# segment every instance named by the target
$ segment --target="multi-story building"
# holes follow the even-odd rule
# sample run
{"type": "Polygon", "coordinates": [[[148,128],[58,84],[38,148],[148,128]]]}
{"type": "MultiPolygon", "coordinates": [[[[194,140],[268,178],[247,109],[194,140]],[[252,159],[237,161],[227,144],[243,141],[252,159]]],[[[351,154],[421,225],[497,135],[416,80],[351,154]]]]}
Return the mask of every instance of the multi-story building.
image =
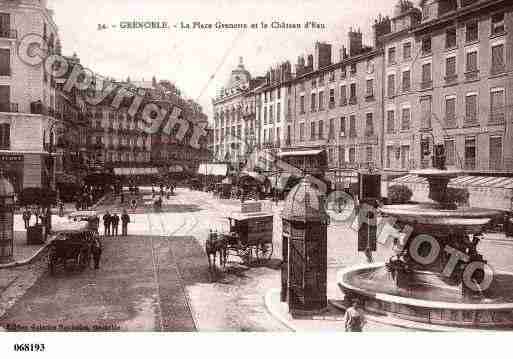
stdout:
{"type": "Polygon", "coordinates": [[[257,115],[260,104],[258,103],[256,91],[257,87],[262,84],[264,78],[258,78],[252,79],[250,73],[245,68],[241,57],[238,67],[232,71],[226,86],[221,89],[219,95],[213,100],[214,112],[214,120],[213,124],[214,138],[214,142],[213,146],[215,158],[219,161],[229,161],[235,164],[241,164],[247,159],[247,155],[253,151],[253,148],[257,147],[261,144],[260,129],[261,120],[257,119],[257,115]]]}
{"type": "Polygon", "coordinates": [[[55,81],[46,74],[43,64],[32,66],[23,61],[17,53],[17,41],[29,34],[40,34],[42,41],[47,42],[49,53],[59,52],[58,29],[53,19],[52,11],[47,8],[45,0],[20,0],[18,1],[0,1],[0,168],[13,184],[17,192],[26,187],[37,187],[52,188],[55,181],[55,153],[51,153],[55,139],[53,124],[55,120],[56,96],[55,81]]]}
{"type": "Polygon", "coordinates": [[[269,70],[266,75],[265,83],[255,90],[260,105],[258,115],[260,122],[261,147],[265,149],[280,149],[281,145],[285,145],[284,140],[286,136],[286,118],[288,114],[286,105],[290,105],[290,87],[287,83],[292,79],[291,64],[287,61],[269,70]]]}
{"type": "Polygon", "coordinates": [[[395,10],[390,33],[383,36],[380,40],[385,49],[387,86],[385,101],[386,120],[385,145],[385,169],[405,170],[428,166],[433,144],[445,144],[447,164],[472,172],[500,172],[513,170],[513,95],[513,58],[507,54],[513,54],[513,4],[507,1],[472,1],[468,0],[455,1],[430,0],[421,2],[421,10],[416,9],[408,2],[400,1],[395,10]]]}
{"type": "MultiPolygon", "coordinates": [[[[380,141],[382,110],[381,92],[383,87],[380,72],[382,65],[382,52],[363,45],[361,32],[350,30],[349,35],[349,54],[343,46],[338,63],[331,63],[331,45],[316,43],[315,56],[309,55],[305,66],[303,57],[299,57],[294,78],[291,82],[291,94],[292,110],[287,117],[287,126],[291,125],[291,147],[303,147],[325,149],[328,154],[328,168],[356,168],[364,166],[380,167],[381,156],[380,141]]],[[[286,142],[288,138],[288,128],[286,142]]]]}

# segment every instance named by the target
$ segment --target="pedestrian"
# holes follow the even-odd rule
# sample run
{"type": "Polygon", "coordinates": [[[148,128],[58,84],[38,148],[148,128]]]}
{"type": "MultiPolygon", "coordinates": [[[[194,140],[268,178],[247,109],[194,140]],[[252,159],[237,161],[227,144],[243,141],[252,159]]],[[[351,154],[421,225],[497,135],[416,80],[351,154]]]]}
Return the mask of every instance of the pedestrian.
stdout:
{"type": "Polygon", "coordinates": [[[24,222],[25,229],[29,229],[27,228],[30,226],[31,212],[27,209],[22,213],[22,217],[24,222]]]}
{"type": "Polygon", "coordinates": [[[123,190],[121,190],[120,197],[120,203],[123,204],[124,204],[124,194],[123,190]]]}
{"type": "Polygon", "coordinates": [[[347,309],[345,315],[345,328],[346,332],[361,332],[364,326],[366,321],[363,313],[360,307],[360,304],[358,300],[353,300],[352,306],[347,309]]]}
{"type": "Polygon", "coordinates": [[[58,213],[59,217],[64,217],[64,204],[62,200],[59,200],[58,205],[58,211],[59,211],[58,213]]]}
{"type": "Polygon", "coordinates": [[[137,201],[134,197],[131,202],[132,209],[136,209],[137,207],[137,201]]]}
{"type": "Polygon", "coordinates": [[[106,237],[111,235],[111,230],[110,232],[111,224],[111,216],[108,210],[104,215],[103,217],[104,229],[104,236],[106,237]]]}
{"type": "Polygon", "coordinates": [[[125,209],[122,214],[121,218],[122,226],[122,236],[126,236],[128,235],[127,233],[128,223],[130,223],[130,217],[125,209]]]}
{"type": "Polygon", "coordinates": [[[99,237],[95,237],[93,244],[92,251],[93,258],[95,269],[99,269],[99,265],[101,257],[102,251],[102,245],[99,237]]]}
{"type": "Polygon", "coordinates": [[[118,214],[117,213],[113,213],[115,214],[111,217],[112,229],[112,235],[114,236],[118,236],[118,229],[120,218],[118,214]]]}

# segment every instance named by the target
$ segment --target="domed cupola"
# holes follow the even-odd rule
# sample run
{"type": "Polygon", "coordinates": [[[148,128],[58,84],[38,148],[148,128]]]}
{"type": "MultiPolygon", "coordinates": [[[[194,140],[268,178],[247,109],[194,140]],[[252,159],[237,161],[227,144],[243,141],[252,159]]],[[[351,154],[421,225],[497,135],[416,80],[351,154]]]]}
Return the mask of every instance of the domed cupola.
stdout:
{"type": "Polygon", "coordinates": [[[250,73],[245,68],[243,63],[243,59],[244,58],[240,57],[238,66],[232,71],[228,82],[226,88],[229,89],[243,88],[247,88],[251,79],[250,73]]]}

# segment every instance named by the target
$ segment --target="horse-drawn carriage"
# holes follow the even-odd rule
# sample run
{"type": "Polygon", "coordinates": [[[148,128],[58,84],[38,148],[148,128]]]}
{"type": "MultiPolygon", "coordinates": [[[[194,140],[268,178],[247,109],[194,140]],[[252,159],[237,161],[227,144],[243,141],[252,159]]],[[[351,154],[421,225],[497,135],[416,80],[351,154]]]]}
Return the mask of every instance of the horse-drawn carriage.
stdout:
{"type": "Polygon", "coordinates": [[[99,239],[97,231],[93,229],[85,222],[67,223],[67,228],[55,231],[55,238],[50,242],[48,254],[48,266],[51,275],[55,274],[57,266],[61,265],[66,269],[70,268],[71,263],[75,269],[83,269],[89,266],[94,247],[99,239]]]}
{"type": "MultiPolygon", "coordinates": [[[[213,265],[215,266],[216,255],[219,254],[221,266],[225,267],[229,254],[240,257],[246,263],[250,263],[254,258],[258,260],[271,258],[273,253],[273,214],[268,212],[262,212],[238,212],[226,217],[229,222],[229,231],[225,233],[210,233],[206,243],[206,250],[209,262],[209,266],[212,267],[211,257],[213,256],[213,265]]],[[[258,205],[259,203],[255,202],[248,205],[258,205]]]]}

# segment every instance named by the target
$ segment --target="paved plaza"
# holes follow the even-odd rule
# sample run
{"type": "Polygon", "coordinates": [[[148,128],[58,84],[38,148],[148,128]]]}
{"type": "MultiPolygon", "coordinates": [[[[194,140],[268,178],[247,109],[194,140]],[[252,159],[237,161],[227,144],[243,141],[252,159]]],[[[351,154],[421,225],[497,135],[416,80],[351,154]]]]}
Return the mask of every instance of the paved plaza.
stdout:
{"type": "MultiPolygon", "coordinates": [[[[132,210],[128,237],[108,237],[103,240],[104,248],[100,269],[79,271],[59,269],[53,277],[48,273],[45,257],[29,265],[14,268],[0,269],[0,287],[2,299],[0,326],[8,330],[92,330],[96,328],[119,331],[275,331],[298,330],[344,330],[340,318],[344,313],[333,311],[330,316],[288,325],[265,302],[275,294],[280,285],[281,243],[281,221],[278,215],[283,204],[267,202],[263,205],[275,212],[274,231],[274,252],[272,260],[243,264],[238,257],[230,257],[227,266],[210,273],[204,247],[209,230],[226,231],[228,227],[227,215],[240,209],[240,202],[214,198],[211,194],[179,188],[175,196],[165,199],[162,211],[157,213],[151,208],[151,192],[146,189],[140,197],[137,210],[132,210]]],[[[365,257],[356,251],[356,235],[346,224],[332,223],[328,229],[328,299],[336,301],[342,298],[336,283],[337,271],[347,266],[365,263],[365,257]]],[[[499,238],[481,242],[481,251],[496,269],[513,271],[510,259],[513,254],[513,244],[499,238]]],[[[31,256],[39,247],[27,247],[23,240],[24,234],[21,220],[17,216],[15,226],[17,237],[15,254],[31,256]]],[[[98,211],[120,212],[124,208],[118,199],[108,198],[98,211]]],[[[370,320],[366,330],[406,330],[370,320]]],[[[376,262],[384,260],[392,253],[386,248],[380,248],[375,257],[376,262]]],[[[67,219],[53,216],[56,223],[67,219]]]]}

